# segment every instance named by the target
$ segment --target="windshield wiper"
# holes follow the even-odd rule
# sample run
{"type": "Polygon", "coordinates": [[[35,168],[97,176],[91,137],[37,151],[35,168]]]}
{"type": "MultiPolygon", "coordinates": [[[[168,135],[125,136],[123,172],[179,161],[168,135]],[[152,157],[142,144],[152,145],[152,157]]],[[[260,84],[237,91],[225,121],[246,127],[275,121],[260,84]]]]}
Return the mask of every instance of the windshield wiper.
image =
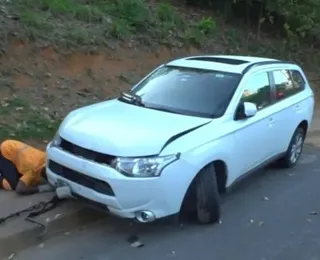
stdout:
{"type": "Polygon", "coordinates": [[[177,114],[182,114],[177,111],[171,109],[160,107],[150,106],[146,106],[146,108],[152,109],[160,111],[172,113],[177,114]]]}
{"type": "Polygon", "coordinates": [[[142,103],[142,98],[139,96],[134,94],[122,92],[120,98],[125,101],[130,103],[133,104],[140,106],[145,106],[143,102],[142,103]]]}

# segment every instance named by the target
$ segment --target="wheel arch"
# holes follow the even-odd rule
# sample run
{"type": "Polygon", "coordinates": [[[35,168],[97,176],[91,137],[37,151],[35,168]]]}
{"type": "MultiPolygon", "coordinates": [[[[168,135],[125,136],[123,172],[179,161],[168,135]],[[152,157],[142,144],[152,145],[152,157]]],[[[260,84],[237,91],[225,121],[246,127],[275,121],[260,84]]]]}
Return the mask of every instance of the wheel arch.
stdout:
{"type": "Polygon", "coordinates": [[[215,159],[208,163],[207,163],[201,167],[195,176],[190,183],[182,201],[181,208],[182,209],[189,198],[189,196],[192,196],[194,191],[193,190],[194,184],[196,179],[202,170],[209,165],[212,164],[214,165],[217,181],[219,194],[223,194],[226,193],[227,189],[226,187],[227,185],[228,173],[228,169],[227,164],[224,160],[220,159],[215,159]]]}
{"type": "Polygon", "coordinates": [[[309,126],[308,125],[308,121],[306,120],[304,120],[300,122],[297,128],[301,128],[300,127],[305,131],[306,134],[307,131],[309,126]]]}

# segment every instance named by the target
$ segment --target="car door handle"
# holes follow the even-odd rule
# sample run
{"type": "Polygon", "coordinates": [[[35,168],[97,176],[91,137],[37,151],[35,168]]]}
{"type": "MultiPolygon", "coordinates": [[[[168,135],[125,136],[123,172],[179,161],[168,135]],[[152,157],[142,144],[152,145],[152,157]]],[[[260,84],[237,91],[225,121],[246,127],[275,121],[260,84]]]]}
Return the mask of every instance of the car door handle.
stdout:
{"type": "Polygon", "coordinates": [[[300,105],[296,105],[295,108],[296,111],[299,111],[300,109],[300,105]]]}

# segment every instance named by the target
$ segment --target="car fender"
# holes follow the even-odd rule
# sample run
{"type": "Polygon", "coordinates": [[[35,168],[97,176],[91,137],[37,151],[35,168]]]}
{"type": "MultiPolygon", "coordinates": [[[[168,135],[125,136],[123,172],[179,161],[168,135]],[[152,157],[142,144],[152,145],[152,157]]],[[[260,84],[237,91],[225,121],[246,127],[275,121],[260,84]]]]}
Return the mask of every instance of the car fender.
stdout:
{"type": "Polygon", "coordinates": [[[207,143],[199,146],[181,155],[182,160],[183,159],[193,166],[196,170],[194,177],[207,165],[215,161],[222,161],[226,167],[227,187],[233,179],[232,177],[236,169],[235,169],[230,151],[234,151],[233,142],[229,142],[226,138],[222,138],[207,143]]]}
{"type": "Polygon", "coordinates": [[[164,149],[161,154],[165,155],[177,153],[181,153],[181,159],[186,161],[196,170],[192,180],[202,168],[213,161],[220,160],[224,162],[227,168],[227,184],[229,185],[234,179],[233,177],[236,173],[236,167],[237,159],[233,158],[234,150],[233,134],[230,129],[230,133],[221,127],[221,120],[217,120],[216,122],[204,125],[180,137],[166,147],[164,149]]]}

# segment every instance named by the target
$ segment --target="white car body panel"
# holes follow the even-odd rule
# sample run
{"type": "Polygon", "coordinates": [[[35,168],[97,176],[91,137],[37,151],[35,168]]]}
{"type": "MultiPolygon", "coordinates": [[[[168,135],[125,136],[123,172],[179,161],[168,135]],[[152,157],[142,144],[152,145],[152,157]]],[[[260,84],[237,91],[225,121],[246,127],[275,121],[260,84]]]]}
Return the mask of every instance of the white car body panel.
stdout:
{"type": "Polygon", "coordinates": [[[157,155],[159,153],[166,142],[173,136],[182,132],[209,122],[211,119],[200,118],[169,113],[145,108],[132,105],[115,100],[111,100],[92,106],[76,110],[65,119],[60,129],[60,136],[87,149],[103,153],[124,157],[157,155]]]}
{"type": "MultiPolygon", "coordinates": [[[[98,152],[121,157],[137,157],[155,155],[163,156],[180,153],[180,158],[165,168],[159,177],[147,178],[138,178],[126,177],[110,166],[91,161],[78,157],[49,144],[47,148],[48,161],[52,160],[64,166],[88,176],[109,183],[115,194],[114,196],[105,195],[61,177],[47,166],[48,179],[54,186],[58,179],[62,179],[69,184],[74,192],[90,200],[107,205],[111,213],[127,218],[134,218],[137,211],[148,210],[152,212],[159,218],[179,212],[186,192],[199,171],[208,164],[218,160],[223,162],[226,167],[227,178],[226,187],[230,187],[237,179],[280,154],[285,153],[294,132],[301,122],[311,125],[314,107],[314,100],[313,93],[303,72],[297,65],[279,62],[253,67],[244,75],[223,116],[216,119],[201,118],[181,115],[158,111],[127,104],[114,100],[104,102],[76,110],[69,114],[60,127],[58,134],[63,138],[81,147],[98,152]],[[258,72],[270,72],[278,69],[292,69],[300,71],[306,82],[306,88],[299,93],[284,99],[258,111],[255,116],[242,120],[235,121],[234,116],[247,80],[258,72]],[[196,129],[168,142],[171,137],[193,128],[196,129]]],[[[250,62],[236,66],[206,61],[193,61],[181,59],[170,62],[169,65],[240,73],[252,62],[272,62],[277,60],[255,57],[231,56],[213,56],[246,60],[250,62]]]]}

